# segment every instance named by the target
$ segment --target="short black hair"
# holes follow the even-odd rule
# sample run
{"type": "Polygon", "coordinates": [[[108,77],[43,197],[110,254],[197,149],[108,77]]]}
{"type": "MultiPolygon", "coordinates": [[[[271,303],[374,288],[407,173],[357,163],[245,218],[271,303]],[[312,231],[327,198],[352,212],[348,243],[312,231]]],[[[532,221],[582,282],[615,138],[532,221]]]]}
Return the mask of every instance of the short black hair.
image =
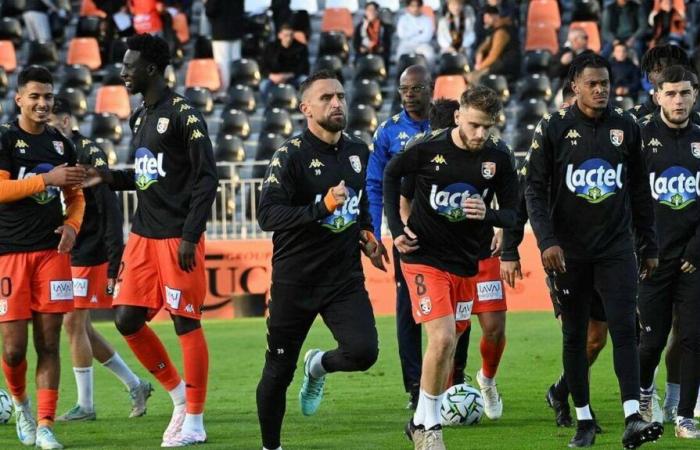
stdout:
{"type": "Polygon", "coordinates": [[[459,109],[460,104],[457,100],[444,98],[438,98],[432,105],[429,112],[429,121],[431,129],[435,129],[450,128],[455,126],[454,112],[459,109]]]}
{"type": "Polygon", "coordinates": [[[166,41],[159,37],[151,35],[147,33],[133,35],[127,39],[127,49],[140,52],[140,58],[150,63],[154,63],[162,75],[170,62],[170,49],[166,41]]]}
{"type": "Polygon", "coordinates": [[[18,89],[23,87],[30,82],[35,82],[53,85],[54,83],[52,74],[46,67],[38,65],[31,65],[24,68],[19,74],[17,80],[17,85],[18,89]]]}
{"type": "Polygon", "coordinates": [[[71,116],[72,112],[71,106],[67,99],[61,96],[57,96],[54,100],[54,104],[52,109],[52,113],[56,115],[65,114],[71,116]]]}
{"type": "Polygon", "coordinates": [[[491,88],[481,85],[476,85],[465,90],[460,97],[460,106],[465,108],[472,107],[485,113],[494,119],[496,119],[502,110],[503,106],[498,94],[491,88]]]}
{"type": "Polygon", "coordinates": [[[379,10],[380,8],[379,4],[375,1],[368,1],[365,5],[365,9],[370,6],[374,6],[375,8],[375,9],[379,10]]]}
{"type": "Polygon", "coordinates": [[[665,45],[657,46],[650,49],[643,55],[640,66],[641,70],[645,75],[663,68],[674,65],[680,65],[691,69],[690,61],[686,52],[680,47],[675,45],[667,44],[665,45]]]}
{"type": "Polygon", "coordinates": [[[423,0],[407,0],[406,2],[406,6],[410,6],[413,3],[418,3],[420,7],[422,7],[424,3],[423,4],[423,0]]]}
{"type": "Polygon", "coordinates": [[[674,65],[664,69],[661,73],[657,81],[657,88],[661,90],[664,83],[675,83],[688,81],[694,89],[698,89],[698,78],[695,73],[686,67],[679,65],[674,65]]]}
{"type": "Polygon", "coordinates": [[[573,90],[571,84],[571,80],[567,79],[564,83],[563,85],[562,92],[562,97],[563,101],[567,102],[567,98],[570,98],[576,95],[573,90]]]}
{"type": "Polygon", "coordinates": [[[500,16],[500,11],[498,7],[493,5],[488,5],[484,7],[483,14],[487,14],[498,15],[500,16]]]}
{"type": "Polygon", "coordinates": [[[278,32],[282,31],[283,30],[289,30],[294,31],[294,27],[289,23],[287,22],[285,22],[281,24],[280,25],[278,28],[278,32]]]}
{"type": "Polygon", "coordinates": [[[587,51],[580,54],[574,58],[569,69],[568,76],[569,80],[573,81],[587,68],[592,68],[596,69],[603,68],[607,70],[609,77],[611,73],[611,67],[609,61],[601,56],[591,51],[587,51]]]}
{"type": "Polygon", "coordinates": [[[305,91],[308,90],[315,81],[331,79],[337,80],[340,82],[338,75],[334,72],[329,70],[320,70],[313,73],[302,82],[299,88],[299,93],[300,97],[304,95],[305,91]]]}

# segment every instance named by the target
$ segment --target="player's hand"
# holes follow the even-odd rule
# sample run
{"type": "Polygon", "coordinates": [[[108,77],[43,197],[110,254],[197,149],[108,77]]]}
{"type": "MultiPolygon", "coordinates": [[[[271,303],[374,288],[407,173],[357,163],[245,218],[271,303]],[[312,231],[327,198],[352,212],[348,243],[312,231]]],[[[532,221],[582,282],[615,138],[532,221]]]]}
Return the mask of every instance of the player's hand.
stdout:
{"type": "Polygon", "coordinates": [[[363,230],[361,233],[361,237],[360,244],[363,252],[371,261],[375,267],[385,272],[387,271],[384,264],[384,260],[388,265],[389,261],[388,252],[381,242],[377,240],[373,234],[367,230],[363,230]]]}
{"type": "Polygon", "coordinates": [[[77,233],[73,227],[68,225],[63,225],[58,227],[54,232],[61,235],[61,239],[58,246],[58,253],[69,253],[72,249],[75,243],[77,233]]]}
{"type": "Polygon", "coordinates": [[[548,272],[565,273],[566,271],[564,253],[561,247],[557,245],[545,249],[542,253],[542,260],[544,269],[548,272]]]}
{"type": "Polygon", "coordinates": [[[486,206],[482,198],[479,197],[475,198],[469,198],[465,199],[462,203],[462,208],[465,214],[468,219],[479,220],[484,220],[486,213],[486,206]]]}
{"type": "Polygon", "coordinates": [[[182,239],[178,251],[178,261],[180,269],[186,272],[191,272],[194,268],[196,264],[195,259],[196,244],[182,239]]]}
{"type": "Polygon", "coordinates": [[[494,234],[494,236],[491,242],[491,247],[490,245],[491,252],[491,256],[500,256],[502,250],[503,238],[503,229],[497,229],[494,234]]]}
{"type": "Polygon", "coordinates": [[[82,184],[82,188],[87,188],[95,186],[103,182],[109,184],[110,184],[114,181],[110,170],[99,170],[92,166],[88,165],[78,165],[86,170],[86,176],[82,184]]]}
{"type": "Polygon", "coordinates": [[[646,280],[651,279],[653,273],[659,265],[659,258],[645,258],[642,262],[642,266],[640,269],[640,280],[646,280]]]}
{"type": "Polygon", "coordinates": [[[343,205],[347,199],[347,191],[344,180],[342,180],[338,185],[331,188],[331,193],[333,196],[334,200],[337,205],[343,205]]]}
{"type": "Polygon", "coordinates": [[[78,185],[84,182],[86,175],[86,171],[84,167],[78,166],[73,167],[63,163],[62,165],[55,167],[50,171],[41,175],[43,177],[45,185],[50,186],[62,187],[78,185]]]}
{"type": "Polygon", "coordinates": [[[417,237],[407,225],[404,229],[404,234],[401,235],[394,239],[394,245],[401,254],[407,254],[411,253],[420,248],[418,244],[418,240],[417,237]]]}
{"type": "Polygon", "coordinates": [[[696,267],[693,264],[686,260],[682,260],[681,271],[685,273],[692,273],[696,271],[696,267]]]}
{"type": "Polygon", "coordinates": [[[501,277],[507,285],[514,289],[515,283],[516,278],[522,280],[523,278],[520,261],[500,261],[500,273],[501,277]]]}

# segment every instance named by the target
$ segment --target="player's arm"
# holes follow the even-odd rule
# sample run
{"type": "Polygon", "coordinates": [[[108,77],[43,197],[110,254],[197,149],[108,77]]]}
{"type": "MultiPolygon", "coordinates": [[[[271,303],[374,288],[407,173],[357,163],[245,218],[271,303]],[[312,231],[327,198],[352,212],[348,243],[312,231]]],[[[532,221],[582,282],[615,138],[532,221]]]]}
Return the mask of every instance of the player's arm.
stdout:
{"type": "Polygon", "coordinates": [[[383,209],[382,187],[384,170],[390,158],[389,149],[390,144],[387,131],[386,125],[379,127],[374,136],[373,143],[373,151],[370,152],[366,174],[366,186],[369,205],[369,210],[374,228],[374,234],[377,239],[381,238],[382,213],[383,209]]]}
{"type": "Polygon", "coordinates": [[[412,202],[414,196],[415,188],[415,174],[409,174],[404,176],[401,182],[400,211],[401,218],[404,223],[408,223],[408,220],[411,214],[412,202]]]}
{"type": "Polygon", "coordinates": [[[292,205],[292,199],[295,193],[295,186],[297,182],[296,160],[287,151],[277,150],[273,156],[265,174],[257,212],[257,219],[262,231],[281,231],[291,229],[311,223],[328,216],[340,205],[335,199],[330,189],[322,201],[306,205],[296,206],[292,205]]]}
{"type": "Polygon", "coordinates": [[[401,217],[400,210],[401,181],[403,176],[411,174],[417,171],[419,163],[418,159],[419,151],[418,147],[412,146],[392,158],[387,165],[384,173],[383,190],[383,201],[389,226],[392,236],[395,240],[406,233],[404,229],[405,225],[401,217]]]}
{"type": "MultiPolygon", "coordinates": [[[[105,240],[108,256],[108,279],[114,279],[117,277],[124,246],[123,237],[123,217],[119,205],[119,200],[117,196],[107,185],[102,184],[95,187],[93,191],[96,201],[99,213],[104,218],[105,230],[105,240]]],[[[95,146],[95,150],[90,152],[90,164],[99,169],[108,169],[107,156],[99,147],[95,146]]]]}
{"type": "Polygon", "coordinates": [[[500,228],[509,228],[515,226],[517,216],[516,212],[518,201],[519,184],[512,158],[510,156],[505,163],[506,166],[503,172],[498,173],[498,179],[495,185],[495,191],[499,205],[499,209],[494,209],[490,207],[492,205],[486,205],[484,221],[488,225],[500,228]]]}
{"type": "Polygon", "coordinates": [[[389,263],[389,258],[387,252],[381,241],[377,239],[374,233],[374,229],[371,216],[369,212],[369,203],[366,195],[361,195],[359,209],[360,243],[361,247],[366,256],[371,260],[373,265],[379,269],[386,272],[384,262],[389,263]]]}

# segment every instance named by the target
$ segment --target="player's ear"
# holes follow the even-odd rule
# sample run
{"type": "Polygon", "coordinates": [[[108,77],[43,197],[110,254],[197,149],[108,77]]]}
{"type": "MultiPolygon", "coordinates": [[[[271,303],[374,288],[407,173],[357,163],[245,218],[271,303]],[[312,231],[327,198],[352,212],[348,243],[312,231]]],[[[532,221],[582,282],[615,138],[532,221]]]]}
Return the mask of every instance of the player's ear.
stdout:
{"type": "Polygon", "coordinates": [[[309,104],[303,99],[302,100],[299,105],[299,108],[303,115],[308,118],[311,117],[310,108],[309,104]]]}
{"type": "Polygon", "coordinates": [[[455,110],[454,115],[454,124],[455,126],[459,126],[460,110],[460,108],[459,108],[455,110]]]}

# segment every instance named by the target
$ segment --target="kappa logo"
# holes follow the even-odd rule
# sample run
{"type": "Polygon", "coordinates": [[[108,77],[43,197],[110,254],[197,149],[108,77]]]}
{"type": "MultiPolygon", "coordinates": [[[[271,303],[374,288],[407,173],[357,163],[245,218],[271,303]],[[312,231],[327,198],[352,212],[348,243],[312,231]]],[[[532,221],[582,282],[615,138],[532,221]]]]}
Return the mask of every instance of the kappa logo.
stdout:
{"type": "Polygon", "coordinates": [[[136,132],[141,123],[142,118],[139,115],[136,120],[134,124],[134,132],[136,132]]]}
{"type": "Polygon", "coordinates": [[[309,166],[309,168],[317,169],[321,167],[324,167],[324,164],[319,160],[315,158],[313,158],[309,166]]]}
{"type": "Polygon", "coordinates": [[[533,151],[539,149],[540,147],[539,143],[535,140],[534,139],[530,147],[533,151]]]}
{"type": "Polygon", "coordinates": [[[186,121],[186,126],[199,122],[199,119],[194,115],[189,115],[186,121]]]}
{"type": "Polygon", "coordinates": [[[297,138],[290,140],[289,143],[294,146],[298,148],[299,148],[301,144],[301,140],[297,138]]]}
{"type": "Polygon", "coordinates": [[[618,147],[623,144],[624,136],[624,131],[619,129],[611,129],[610,132],[610,138],[611,142],[614,146],[618,147]]]}
{"type": "Polygon", "coordinates": [[[404,140],[409,138],[409,136],[406,132],[402,131],[397,135],[397,139],[404,140]]]}
{"type": "Polygon", "coordinates": [[[500,138],[498,136],[492,135],[491,135],[490,139],[494,145],[498,144],[500,142],[500,138]]]}
{"type": "Polygon", "coordinates": [[[89,155],[90,153],[90,155],[99,153],[100,151],[100,150],[96,145],[95,147],[94,145],[90,147],[89,155]]]}
{"type": "Polygon", "coordinates": [[[169,124],[169,118],[164,118],[162,117],[158,119],[157,126],[157,131],[160,135],[166,132],[169,124]]]}
{"type": "Polygon", "coordinates": [[[652,138],[649,142],[648,145],[650,146],[661,147],[663,146],[661,142],[656,138],[652,138]]]}
{"type": "Polygon", "coordinates": [[[570,129],[565,137],[566,139],[570,139],[570,144],[573,145],[577,145],[577,139],[582,137],[581,136],[576,129],[570,129]]]}
{"type": "Polygon", "coordinates": [[[18,139],[15,144],[15,148],[24,149],[28,148],[28,144],[23,140],[22,139],[18,139]]]}
{"type": "Polygon", "coordinates": [[[84,278],[73,278],[72,283],[73,281],[73,290],[74,296],[81,297],[86,297],[88,292],[88,287],[89,283],[88,279],[84,278]]]}
{"type": "Polygon", "coordinates": [[[396,123],[398,122],[400,118],[400,114],[395,114],[397,115],[392,116],[392,120],[395,124],[396,123]]]}
{"type": "Polygon", "coordinates": [[[270,167],[281,167],[281,164],[279,158],[275,157],[274,157],[270,163],[270,167]]]}
{"type": "Polygon", "coordinates": [[[284,146],[280,147],[277,151],[279,152],[286,153],[288,152],[288,148],[287,146],[284,146]]]}
{"type": "Polygon", "coordinates": [[[534,133],[542,135],[542,128],[540,123],[538,123],[535,129],[534,133]]]}
{"type": "Polygon", "coordinates": [[[194,314],[194,308],[192,304],[187,304],[184,309],[186,313],[194,314]]]}
{"type": "Polygon", "coordinates": [[[184,100],[183,99],[182,97],[175,97],[172,102],[172,105],[175,105],[184,100]]]}
{"type": "Polygon", "coordinates": [[[204,135],[199,129],[195,129],[192,133],[190,140],[196,140],[204,137],[204,135]]]}
{"type": "Polygon", "coordinates": [[[94,162],[95,167],[99,167],[104,166],[107,164],[105,160],[99,157],[95,159],[95,164],[94,162]]]}
{"type": "Polygon", "coordinates": [[[279,182],[275,175],[273,174],[271,174],[266,178],[265,183],[268,184],[279,184],[279,182]]]}
{"type": "Polygon", "coordinates": [[[91,141],[88,139],[82,139],[81,141],[81,145],[84,147],[86,147],[91,144],[91,141]]]}
{"type": "Polygon", "coordinates": [[[456,306],[455,317],[456,321],[465,321],[470,319],[472,311],[473,305],[473,300],[469,300],[465,301],[457,301],[456,306]]]}
{"type": "Polygon", "coordinates": [[[72,280],[60,280],[56,281],[50,281],[50,301],[66,301],[73,300],[73,284],[72,280]]]}
{"type": "Polygon", "coordinates": [[[503,287],[501,281],[491,281],[487,282],[480,282],[476,284],[478,299],[481,301],[488,301],[499,300],[503,299],[503,287]]]}
{"type": "Polygon", "coordinates": [[[430,297],[425,296],[427,297],[422,297],[419,302],[419,306],[422,314],[424,315],[428,315],[432,310],[432,305],[430,297]]]}
{"type": "Polygon", "coordinates": [[[91,298],[90,303],[98,303],[98,299],[96,295],[94,293],[91,298]]]}
{"type": "Polygon", "coordinates": [[[7,314],[8,310],[8,302],[6,298],[1,298],[0,301],[0,316],[3,316],[7,314]]]}
{"type": "Polygon", "coordinates": [[[181,296],[181,290],[173,289],[165,285],[166,300],[167,304],[173,309],[178,309],[180,304],[181,296]]]}
{"type": "Polygon", "coordinates": [[[443,155],[441,154],[437,154],[436,156],[432,158],[430,162],[439,165],[447,165],[447,163],[443,155]]]}
{"type": "Polygon", "coordinates": [[[186,103],[184,103],[180,106],[180,110],[178,111],[182,112],[187,110],[192,109],[192,107],[186,103]]]}

